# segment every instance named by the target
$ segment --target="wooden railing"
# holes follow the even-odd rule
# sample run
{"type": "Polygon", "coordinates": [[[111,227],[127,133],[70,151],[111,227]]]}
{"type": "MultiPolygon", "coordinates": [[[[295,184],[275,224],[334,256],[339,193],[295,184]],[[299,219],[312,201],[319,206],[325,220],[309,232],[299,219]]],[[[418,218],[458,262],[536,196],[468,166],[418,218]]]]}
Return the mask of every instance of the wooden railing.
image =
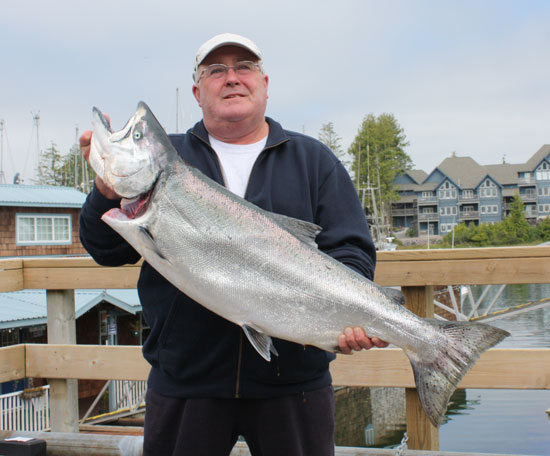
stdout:
{"type": "MultiPolygon", "coordinates": [[[[143,380],[147,378],[149,367],[142,357],[139,346],[118,346],[75,345],[74,326],[74,289],[89,288],[135,288],[140,265],[132,265],[116,268],[103,268],[86,258],[69,259],[21,259],[0,261],[0,291],[12,291],[24,289],[48,289],[48,344],[23,344],[0,349],[0,382],[29,377],[48,378],[51,386],[52,429],[57,431],[78,430],[76,403],[76,379],[114,379],[143,380]]],[[[417,314],[428,317],[433,315],[433,285],[550,283],[550,247],[512,247],[507,248],[399,251],[379,253],[375,281],[383,286],[401,286],[406,297],[406,305],[417,314]]],[[[406,388],[408,446],[412,449],[438,449],[438,431],[430,423],[422,409],[416,391],[411,367],[403,352],[397,349],[363,351],[352,356],[338,356],[331,369],[335,385],[401,387],[406,388]]],[[[487,351],[460,384],[461,388],[550,389],[550,349],[496,349],[487,351]]]]}

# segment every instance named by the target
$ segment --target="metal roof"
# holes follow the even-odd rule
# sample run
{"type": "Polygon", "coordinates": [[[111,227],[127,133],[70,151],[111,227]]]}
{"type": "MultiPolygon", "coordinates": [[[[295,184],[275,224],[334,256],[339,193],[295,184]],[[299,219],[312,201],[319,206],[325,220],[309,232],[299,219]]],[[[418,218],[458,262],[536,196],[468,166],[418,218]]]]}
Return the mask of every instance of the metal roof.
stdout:
{"type": "MultiPolygon", "coordinates": [[[[19,291],[0,293],[0,329],[47,324],[47,313],[46,290],[23,290],[19,291]]],[[[127,289],[91,289],[89,290],[75,290],[75,305],[76,319],[96,305],[104,301],[109,303],[128,313],[135,314],[142,309],[136,289],[127,289]]]]}
{"type": "Polygon", "coordinates": [[[38,185],[6,184],[0,184],[0,206],[42,207],[69,208],[80,208],[86,199],[87,195],[73,188],[69,187],[38,185]]]}

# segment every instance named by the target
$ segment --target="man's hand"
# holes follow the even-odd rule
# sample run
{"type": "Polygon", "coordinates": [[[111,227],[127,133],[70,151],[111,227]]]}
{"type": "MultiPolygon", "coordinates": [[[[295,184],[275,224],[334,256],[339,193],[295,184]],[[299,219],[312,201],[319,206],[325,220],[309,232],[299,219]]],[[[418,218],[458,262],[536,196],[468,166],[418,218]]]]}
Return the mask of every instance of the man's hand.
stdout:
{"type": "Polygon", "coordinates": [[[345,327],[343,334],[339,335],[338,341],[339,347],[342,353],[349,354],[353,351],[359,351],[362,349],[369,349],[373,347],[384,348],[390,344],[376,337],[371,338],[366,335],[364,330],[360,327],[345,327]]]}
{"type": "MultiPolygon", "coordinates": [[[[107,184],[98,176],[96,176],[95,181],[95,185],[98,190],[108,199],[120,199],[121,197],[107,184]]],[[[81,136],[79,141],[82,154],[85,160],[89,163],[90,145],[91,145],[92,131],[87,130],[81,136]]]]}

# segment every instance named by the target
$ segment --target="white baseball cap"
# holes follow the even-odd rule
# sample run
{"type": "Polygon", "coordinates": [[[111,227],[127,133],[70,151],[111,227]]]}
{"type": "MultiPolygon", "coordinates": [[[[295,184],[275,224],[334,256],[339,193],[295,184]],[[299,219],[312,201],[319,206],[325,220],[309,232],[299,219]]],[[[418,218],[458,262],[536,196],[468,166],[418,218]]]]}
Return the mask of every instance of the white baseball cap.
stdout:
{"type": "Polygon", "coordinates": [[[243,48],[249,51],[257,57],[261,61],[262,57],[259,49],[254,42],[247,38],[240,35],[229,33],[223,33],[213,37],[200,46],[196,54],[193,75],[193,80],[196,82],[197,71],[199,66],[206,57],[214,50],[221,47],[231,45],[243,48]]]}

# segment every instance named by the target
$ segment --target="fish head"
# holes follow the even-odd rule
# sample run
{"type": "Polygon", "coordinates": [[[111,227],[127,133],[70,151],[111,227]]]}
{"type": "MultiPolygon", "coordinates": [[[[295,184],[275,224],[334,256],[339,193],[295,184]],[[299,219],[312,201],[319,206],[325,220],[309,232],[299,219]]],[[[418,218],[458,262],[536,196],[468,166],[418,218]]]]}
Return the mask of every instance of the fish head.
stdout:
{"type": "Polygon", "coordinates": [[[134,114],[120,131],[113,132],[108,119],[100,110],[94,107],[92,123],[93,132],[89,160],[92,167],[99,177],[108,185],[121,196],[125,198],[134,198],[149,191],[154,185],[159,175],[169,160],[168,153],[173,149],[169,139],[164,130],[149,108],[144,102],[140,102],[134,114]]]}

